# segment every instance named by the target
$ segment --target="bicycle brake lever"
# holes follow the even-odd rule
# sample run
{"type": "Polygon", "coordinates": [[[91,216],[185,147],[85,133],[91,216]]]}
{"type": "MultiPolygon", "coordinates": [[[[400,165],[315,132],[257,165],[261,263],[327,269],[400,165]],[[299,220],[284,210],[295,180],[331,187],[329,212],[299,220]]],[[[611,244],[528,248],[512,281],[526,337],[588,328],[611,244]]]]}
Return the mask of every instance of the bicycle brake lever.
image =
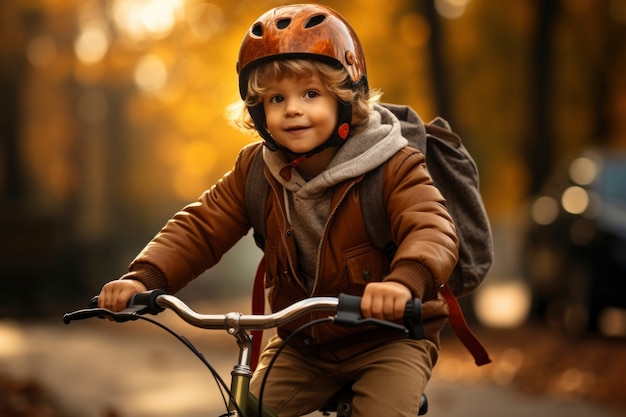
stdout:
{"type": "Polygon", "coordinates": [[[340,323],[341,325],[349,327],[353,327],[367,325],[371,325],[381,327],[390,328],[388,329],[398,330],[404,333],[408,336],[410,332],[402,325],[394,323],[384,320],[372,318],[362,318],[357,322],[352,324],[340,323]]]}
{"type": "Polygon", "coordinates": [[[138,308],[130,308],[117,312],[102,308],[87,308],[64,314],[63,322],[68,325],[71,321],[87,319],[96,317],[101,319],[106,317],[110,318],[116,322],[124,322],[132,320],[137,320],[138,312],[138,308]]]}

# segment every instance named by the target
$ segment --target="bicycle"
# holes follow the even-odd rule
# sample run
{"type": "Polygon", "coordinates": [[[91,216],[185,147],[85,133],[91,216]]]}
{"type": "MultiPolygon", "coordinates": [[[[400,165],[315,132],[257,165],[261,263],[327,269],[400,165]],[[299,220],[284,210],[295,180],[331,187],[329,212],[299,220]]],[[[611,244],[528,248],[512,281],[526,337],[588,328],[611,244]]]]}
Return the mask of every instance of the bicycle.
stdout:
{"type": "MultiPolygon", "coordinates": [[[[226,412],[221,416],[244,417],[278,417],[273,411],[262,403],[262,392],[257,399],[249,390],[249,384],[253,372],[251,368],[252,337],[249,332],[253,330],[266,330],[280,326],[312,312],[327,311],[335,314],[317,322],[328,321],[344,326],[374,325],[387,327],[402,331],[410,337],[417,338],[423,337],[421,324],[422,306],[420,299],[415,299],[407,304],[403,325],[375,319],[363,318],[360,309],[360,297],[341,294],[337,297],[315,297],[302,300],[280,311],[265,315],[247,315],[237,312],[222,314],[199,314],[174,295],[169,295],[160,290],[153,290],[133,295],[126,310],[115,312],[97,307],[97,296],[92,299],[88,308],[66,313],[62,319],[67,325],[72,321],[93,318],[109,318],[116,322],[124,322],[142,319],[158,326],[174,336],[195,354],[211,372],[221,388],[226,412]],[[224,330],[236,339],[239,350],[237,362],[232,368],[230,385],[227,385],[217,372],[197,349],[188,340],[160,322],[145,316],[147,314],[156,315],[166,309],[170,309],[186,322],[196,327],[209,330],[224,330]]],[[[351,402],[352,397],[351,384],[347,384],[319,410],[325,417],[335,412],[337,417],[349,417],[352,411],[351,402]]],[[[426,414],[428,409],[427,397],[423,394],[420,400],[419,416],[426,414]]],[[[282,348],[275,354],[280,355],[282,348]]],[[[287,345],[288,338],[283,345],[287,345]]]]}

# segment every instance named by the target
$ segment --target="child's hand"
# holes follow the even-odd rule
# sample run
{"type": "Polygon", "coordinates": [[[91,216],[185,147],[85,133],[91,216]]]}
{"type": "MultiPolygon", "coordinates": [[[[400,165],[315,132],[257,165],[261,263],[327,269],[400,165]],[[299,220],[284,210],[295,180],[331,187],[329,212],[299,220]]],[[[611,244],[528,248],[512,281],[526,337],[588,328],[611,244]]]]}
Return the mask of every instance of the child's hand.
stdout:
{"type": "Polygon", "coordinates": [[[139,281],[131,279],[122,279],[109,282],[103,286],[98,298],[98,306],[101,308],[105,308],[115,312],[120,311],[126,308],[130,299],[135,293],[147,291],[147,289],[145,285],[139,281]]]}
{"type": "Polygon", "coordinates": [[[412,294],[408,287],[400,283],[390,281],[388,282],[372,282],[367,285],[363,294],[361,304],[361,310],[364,317],[369,318],[383,319],[389,321],[397,321],[403,318],[406,305],[412,298],[412,294]]]}

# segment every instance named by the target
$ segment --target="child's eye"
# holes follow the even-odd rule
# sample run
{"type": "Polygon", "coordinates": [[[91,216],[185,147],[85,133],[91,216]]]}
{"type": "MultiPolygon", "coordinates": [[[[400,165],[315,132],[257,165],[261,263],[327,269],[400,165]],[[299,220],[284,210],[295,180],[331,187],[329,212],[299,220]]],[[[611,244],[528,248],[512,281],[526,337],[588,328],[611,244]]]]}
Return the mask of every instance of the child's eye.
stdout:
{"type": "Polygon", "coordinates": [[[319,94],[318,92],[313,90],[310,90],[306,92],[305,96],[308,98],[315,98],[319,96],[319,94]]]}
{"type": "Polygon", "coordinates": [[[281,103],[284,99],[282,96],[278,95],[273,95],[275,96],[271,96],[269,100],[270,103],[281,103]]]}

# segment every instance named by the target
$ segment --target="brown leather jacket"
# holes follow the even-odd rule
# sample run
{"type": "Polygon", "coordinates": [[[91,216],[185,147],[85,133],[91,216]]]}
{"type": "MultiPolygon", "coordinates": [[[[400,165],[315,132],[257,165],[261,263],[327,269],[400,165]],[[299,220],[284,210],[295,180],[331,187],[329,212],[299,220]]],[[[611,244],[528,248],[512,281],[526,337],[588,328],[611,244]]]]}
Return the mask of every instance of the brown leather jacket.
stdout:
{"type": "MultiPolygon", "coordinates": [[[[318,252],[316,277],[312,292],[308,292],[298,276],[297,248],[285,212],[282,186],[266,171],[271,190],[267,203],[267,217],[265,247],[264,251],[267,269],[265,286],[269,289],[269,300],[272,310],[282,309],[296,301],[311,296],[335,296],[341,293],[360,295],[368,282],[386,280],[401,282],[412,290],[413,295],[424,301],[424,321],[426,337],[438,345],[440,331],[448,317],[448,308],[437,291],[450,275],[458,260],[458,243],[452,219],[445,208],[443,197],[434,186],[426,169],[423,154],[413,148],[403,148],[389,160],[384,175],[383,193],[398,249],[391,263],[383,251],[372,245],[365,229],[356,186],[362,177],[342,182],[334,188],[330,211],[318,252]]],[[[250,225],[244,198],[246,178],[253,155],[261,145],[257,143],[245,147],[240,153],[233,169],[199,199],[176,214],[135,259],[126,278],[140,279],[148,288],[159,288],[174,293],[200,274],[217,263],[222,255],[249,231],[250,225]]],[[[329,323],[307,329],[306,333],[294,339],[293,345],[324,360],[341,360],[403,336],[396,331],[371,327],[344,328],[329,323]]],[[[320,313],[278,330],[283,338],[304,322],[327,315],[320,313]]]]}

